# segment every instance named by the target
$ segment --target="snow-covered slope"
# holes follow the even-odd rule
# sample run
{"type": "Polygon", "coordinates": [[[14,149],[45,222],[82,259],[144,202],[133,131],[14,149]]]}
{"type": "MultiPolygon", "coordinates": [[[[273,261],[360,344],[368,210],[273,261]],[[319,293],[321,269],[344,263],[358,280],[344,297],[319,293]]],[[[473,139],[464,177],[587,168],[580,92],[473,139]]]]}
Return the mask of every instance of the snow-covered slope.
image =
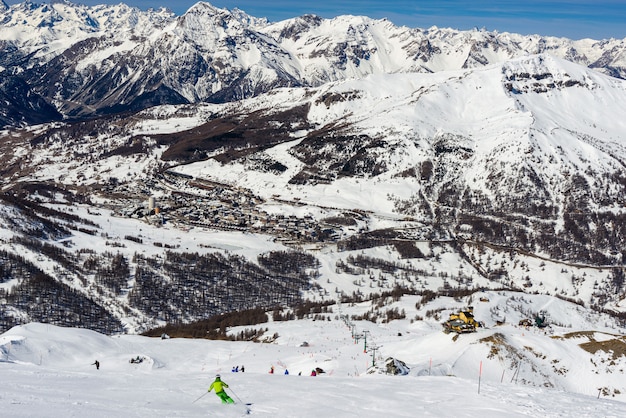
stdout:
{"type": "MultiPolygon", "coordinates": [[[[625,113],[626,83],[595,73],[578,65],[546,55],[516,59],[481,69],[427,74],[402,74],[378,76],[326,85],[315,90],[285,90],[240,104],[240,112],[252,113],[258,109],[268,109],[268,100],[283,108],[307,105],[308,112],[304,123],[309,129],[296,128],[292,139],[229,162],[216,158],[175,168],[181,173],[244,187],[268,199],[275,196],[313,205],[323,202],[327,206],[410,216],[415,220],[427,224],[437,220],[448,225],[443,237],[464,236],[506,245],[507,241],[526,240],[525,249],[555,258],[546,237],[592,232],[597,227],[580,221],[586,213],[607,214],[605,223],[613,225],[624,215],[622,174],[626,160],[625,125],[620,115],[625,113]],[[505,221],[504,230],[497,234],[484,225],[487,218],[505,221]],[[279,172],[265,169],[258,161],[263,158],[284,168],[279,172]],[[522,226],[510,225],[510,219],[525,216],[532,232],[522,226]]],[[[604,255],[594,259],[601,264],[610,264],[611,253],[621,259],[618,246],[600,250],[604,255]]],[[[593,242],[592,247],[599,249],[602,244],[593,242]]]]}
{"type": "Polygon", "coordinates": [[[485,301],[476,303],[475,315],[487,325],[476,333],[454,336],[442,333],[436,319],[410,320],[415,314],[433,310],[443,315],[464,304],[450,299],[434,300],[416,311],[415,304],[419,297],[405,297],[387,307],[406,309],[407,318],[378,326],[366,321],[350,321],[351,328],[342,319],[369,310],[369,304],[334,306],[335,311],[314,319],[260,324],[272,342],[263,343],[151,338],[136,336],[104,336],[91,331],[35,323],[13,328],[0,336],[0,364],[4,387],[0,402],[4,413],[14,416],[56,416],[60,410],[70,414],[98,416],[239,416],[247,413],[254,416],[277,416],[312,417],[324,414],[340,417],[381,415],[397,417],[428,416],[538,416],[616,417],[625,415],[623,376],[624,358],[623,338],[608,320],[577,306],[556,299],[511,293],[488,292],[474,295],[485,301]],[[550,312],[551,327],[542,330],[515,326],[519,318],[540,309],[550,312]],[[221,405],[214,393],[205,393],[216,372],[230,385],[228,391],[237,403],[233,406],[221,405]],[[406,363],[407,375],[389,375],[384,372],[388,357],[406,363]],[[311,370],[320,367],[325,373],[310,377],[311,370]],[[232,368],[244,365],[245,372],[232,373],[232,368]],[[506,323],[496,327],[495,317],[506,323]],[[96,359],[101,364],[98,371],[93,364],[96,359]],[[359,334],[358,344],[351,336],[359,334]]]}
{"type": "MultiPolygon", "coordinates": [[[[242,285],[255,291],[234,310],[260,303],[266,307],[295,298],[288,277],[302,279],[296,292],[305,298],[330,300],[342,294],[386,292],[399,285],[419,292],[474,288],[511,288],[567,297],[598,309],[624,310],[624,213],[626,145],[624,82],[550,55],[540,54],[478,68],[430,73],[371,75],[363,79],[335,82],[315,88],[284,88],[235,103],[155,107],[142,112],[70,123],[50,124],[3,133],[0,149],[3,177],[2,248],[9,253],[6,264],[19,264],[19,256],[26,253],[31,274],[39,270],[95,302],[116,322],[98,330],[136,332],[172,319],[191,321],[233,308],[231,294],[216,295],[216,305],[204,303],[206,293],[223,288],[221,275],[203,272],[175,278],[177,271],[164,272],[161,263],[177,254],[245,258],[247,266],[232,258],[226,272],[232,286],[254,271],[264,253],[296,250],[318,260],[297,271],[267,274],[264,278],[282,277],[280,302],[261,287],[242,285]],[[144,207],[152,195],[162,211],[153,217],[144,207]],[[172,297],[161,310],[148,300],[172,297]],[[115,278],[106,278],[112,268],[122,268],[115,278]],[[190,291],[198,303],[186,303],[190,291]],[[42,247],[41,239],[58,253],[42,247]]],[[[32,300],[4,315],[8,325],[16,318],[35,320],[46,312],[29,310],[36,302],[32,300]]],[[[4,290],[29,281],[16,266],[3,276],[4,290]]],[[[94,308],[90,321],[99,314],[94,308]]]]}

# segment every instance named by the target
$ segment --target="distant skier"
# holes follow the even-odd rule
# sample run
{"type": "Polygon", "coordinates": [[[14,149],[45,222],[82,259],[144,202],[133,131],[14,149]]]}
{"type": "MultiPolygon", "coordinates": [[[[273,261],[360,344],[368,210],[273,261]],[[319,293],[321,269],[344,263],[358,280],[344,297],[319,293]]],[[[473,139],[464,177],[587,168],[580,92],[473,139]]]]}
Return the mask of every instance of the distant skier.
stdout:
{"type": "Polygon", "coordinates": [[[91,364],[94,365],[95,365],[97,370],[99,370],[99,368],[100,364],[98,360],[95,360],[95,362],[91,364]]]}
{"type": "Polygon", "coordinates": [[[317,374],[316,370],[314,368],[311,373],[311,376],[316,376],[317,374]]]}
{"type": "Polygon", "coordinates": [[[289,375],[289,373],[288,369],[285,369],[285,370],[284,374],[287,375],[289,375]]]}
{"type": "Polygon", "coordinates": [[[241,369],[241,372],[245,372],[244,364],[243,366],[242,364],[240,371],[241,369]]]}
{"type": "Polygon", "coordinates": [[[269,372],[270,374],[274,374],[274,366],[272,365],[269,372]]]}
{"type": "Polygon", "coordinates": [[[221,378],[219,374],[217,374],[214,381],[210,386],[207,392],[211,392],[214,388],[217,396],[221,399],[222,403],[227,404],[227,403],[234,404],[233,400],[223,389],[230,387],[226,383],[221,381],[221,378]]]}

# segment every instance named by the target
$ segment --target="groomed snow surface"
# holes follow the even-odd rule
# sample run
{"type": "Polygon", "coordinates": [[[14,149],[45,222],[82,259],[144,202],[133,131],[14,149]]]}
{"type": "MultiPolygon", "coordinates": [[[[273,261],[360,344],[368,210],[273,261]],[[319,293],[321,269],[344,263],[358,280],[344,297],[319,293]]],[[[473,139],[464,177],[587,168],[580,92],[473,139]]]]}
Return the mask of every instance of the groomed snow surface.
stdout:
{"type": "MultiPolygon", "coordinates": [[[[370,326],[368,336],[379,344],[376,360],[378,366],[389,351],[398,359],[423,359],[417,364],[407,364],[412,368],[407,376],[396,376],[364,373],[372,361],[372,355],[363,351],[362,339],[357,345],[352,338],[351,331],[341,320],[302,320],[268,324],[271,334],[275,329],[281,336],[273,343],[231,342],[203,340],[151,338],[133,335],[106,336],[84,329],[63,328],[35,323],[14,328],[0,336],[0,374],[2,378],[0,409],[4,417],[233,417],[246,415],[274,417],[626,417],[626,404],[609,398],[578,394],[539,386],[523,385],[513,379],[513,370],[497,368],[487,358],[460,356],[458,351],[472,351],[471,341],[494,332],[485,328],[475,334],[459,336],[456,340],[438,330],[423,338],[408,331],[402,336],[393,328],[370,326]],[[206,392],[216,373],[231,387],[227,390],[236,401],[236,405],[222,405],[214,393],[206,392]],[[313,377],[309,374],[314,367],[321,367],[326,373],[313,377]],[[232,373],[234,365],[245,365],[245,372],[232,373]],[[445,358],[457,358],[456,364],[445,364],[445,358]],[[98,371],[93,364],[96,359],[101,363],[98,371]],[[479,379],[481,361],[483,366],[480,388],[479,379]],[[275,368],[275,374],[268,374],[271,366],[275,368]],[[453,357],[448,353],[451,349],[457,350],[453,357]],[[130,363],[139,357],[142,363],[130,363]],[[476,378],[462,378],[458,375],[472,376],[476,378]]],[[[566,351],[550,353],[556,357],[569,355],[566,351]]],[[[531,334],[538,332],[517,330],[518,335],[531,334]]]]}

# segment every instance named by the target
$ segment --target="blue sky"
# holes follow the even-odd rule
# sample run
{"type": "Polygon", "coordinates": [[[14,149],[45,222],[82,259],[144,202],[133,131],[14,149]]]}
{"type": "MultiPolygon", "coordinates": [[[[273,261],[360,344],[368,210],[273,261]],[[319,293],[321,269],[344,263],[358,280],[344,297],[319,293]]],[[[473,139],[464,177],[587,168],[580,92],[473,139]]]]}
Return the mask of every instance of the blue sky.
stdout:
{"type": "MultiPolygon", "coordinates": [[[[255,17],[265,17],[273,22],[310,13],[329,18],[343,14],[364,15],[374,18],[387,18],[395,24],[421,28],[427,28],[431,26],[448,27],[463,30],[474,28],[483,28],[493,31],[568,37],[573,39],[590,38],[598,39],[611,38],[626,38],[626,0],[599,0],[585,1],[579,0],[438,0],[352,0],[348,1],[328,0],[282,0],[276,1],[254,0],[214,0],[209,2],[217,7],[231,9],[236,7],[255,17]]],[[[74,0],[73,2],[89,5],[125,3],[142,9],[167,7],[177,14],[182,14],[197,1],[195,0],[74,0]]],[[[33,3],[47,3],[43,0],[32,0],[33,3]]],[[[9,4],[22,2],[14,0],[5,1],[9,4]]]]}

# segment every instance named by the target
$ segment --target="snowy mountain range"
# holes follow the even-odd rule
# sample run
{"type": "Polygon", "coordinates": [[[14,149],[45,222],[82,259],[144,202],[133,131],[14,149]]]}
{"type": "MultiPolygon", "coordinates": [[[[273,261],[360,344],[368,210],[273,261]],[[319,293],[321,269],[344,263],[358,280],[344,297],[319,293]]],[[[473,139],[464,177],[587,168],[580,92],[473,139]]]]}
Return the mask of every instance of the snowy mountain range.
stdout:
{"type": "Polygon", "coordinates": [[[278,87],[317,87],[329,82],[356,79],[375,74],[423,73],[476,68],[531,54],[547,53],[619,78],[626,77],[625,40],[581,40],[481,31],[459,31],[434,27],[426,29],[399,27],[386,20],[375,20],[361,16],[340,16],[330,20],[308,15],[274,23],[250,16],[237,9],[230,11],[200,1],[180,17],[164,9],[143,11],[125,5],[88,7],[64,1],[47,4],[25,3],[0,7],[0,99],[4,103],[0,111],[0,126],[23,125],[70,118],[82,118],[125,111],[138,111],[154,105],[234,101],[255,96],[278,87]]]}
{"type": "MultiPolygon", "coordinates": [[[[188,377],[204,382],[207,373],[230,371],[231,363],[245,363],[252,373],[236,378],[244,398],[253,398],[252,413],[271,415],[301,406],[302,393],[283,382],[276,387],[286,394],[275,407],[257,386],[272,387],[265,372],[271,364],[297,372],[319,366],[333,372],[325,390],[309,382],[302,387],[314,395],[301,416],[319,416],[320,403],[341,387],[352,403],[374,413],[381,403],[367,384],[383,385],[394,398],[396,416],[414,416],[416,404],[430,415],[440,412],[404,390],[404,378],[442,404],[466,395],[480,361],[485,362],[487,403],[472,400],[475,410],[523,415],[561,416],[566,402],[578,416],[622,416],[623,405],[606,399],[624,400],[623,367],[626,355],[622,333],[626,308],[626,96],[624,40],[573,40],[480,31],[395,27],[391,22],[347,15],[328,20],[309,15],[275,23],[199,2],[181,17],[163,9],[144,12],[124,5],[87,7],[66,2],[7,4],[0,1],[0,265],[0,366],[10,374],[11,391],[0,403],[12,416],[45,415],[25,377],[39,376],[55,389],[82,375],[98,388],[120,385],[115,373],[148,380],[163,401],[153,407],[143,403],[138,416],[201,414],[192,400],[182,408],[175,400],[195,390],[188,377]],[[442,333],[441,321],[470,304],[482,326],[476,333],[455,336],[442,333]],[[184,336],[247,340],[235,342],[157,340],[181,349],[179,357],[150,338],[119,334],[154,333],[168,325],[184,336]],[[371,360],[382,375],[388,357],[403,361],[409,376],[364,376],[371,360]],[[362,352],[350,338],[350,327],[366,332],[381,350],[362,352]],[[548,328],[519,325],[537,316],[547,317],[548,328]],[[162,386],[163,376],[178,382],[181,393],[162,386]],[[94,356],[101,359],[103,375],[91,376],[94,356]],[[130,355],[147,360],[141,366],[127,363],[130,355]],[[563,401],[557,405],[537,399],[537,394],[563,401]],[[105,335],[30,322],[95,330],[105,335]],[[600,408],[587,406],[597,396],[603,398],[600,408]],[[362,393],[373,395],[364,405],[362,393]],[[452,385],[455,393],[441,397],[452,385]]],[[[107,407],[100,396],[87,392],[69,406],[57,389],[40,399],[88,416],[112,416],[137,406],[133,397],[120,394],[107,407]]],[[[338,400],[323,407],[332,416],[353,416],[351,410],[338,400]]],[[[213,415],[232,416],[243,411],[219,411],[213,415]]]]}

